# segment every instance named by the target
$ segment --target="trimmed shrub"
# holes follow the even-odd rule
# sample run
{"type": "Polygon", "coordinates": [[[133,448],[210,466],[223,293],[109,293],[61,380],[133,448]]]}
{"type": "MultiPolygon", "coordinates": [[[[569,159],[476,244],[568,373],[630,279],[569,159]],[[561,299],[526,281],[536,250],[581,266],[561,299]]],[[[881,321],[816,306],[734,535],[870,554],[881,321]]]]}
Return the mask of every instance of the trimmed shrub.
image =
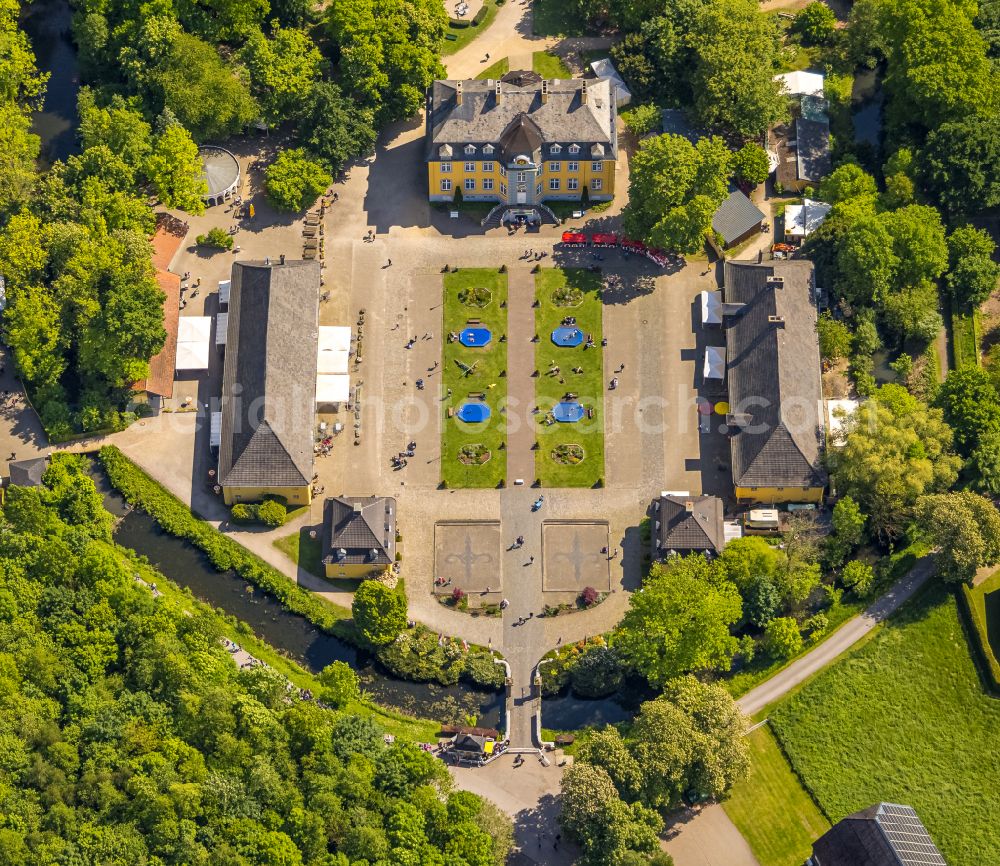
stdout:
{"type": "Polygon", "coordinates": [[[258,519],[265,524],[272,527],[277,527],[282,526],[285,522],[287,510],[285,506],[281,503],[272,499],[264,501],[258,508],[258,519]]]}
{"type": "Polygon", "coordinates": [[[196,235],[196,243],[201,246],[211,247],[224,250],[231,250],[235,241],[231,235],[221,227],[214,227],[205,234],[196,235]]]}

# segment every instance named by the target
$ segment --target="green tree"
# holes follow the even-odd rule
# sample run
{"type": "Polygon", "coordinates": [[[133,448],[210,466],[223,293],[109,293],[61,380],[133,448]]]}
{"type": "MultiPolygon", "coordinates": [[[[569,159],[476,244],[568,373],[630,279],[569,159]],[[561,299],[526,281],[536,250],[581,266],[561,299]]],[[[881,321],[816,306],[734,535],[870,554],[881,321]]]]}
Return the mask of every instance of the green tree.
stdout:
{"type": "Polygon", "coordinates": [[[374,149],[376,138],[373,113],[371,109],[361,109],[345,96],[337,85],[324,81],[314,85],[306,101],[301,117],[298,122],[298,142],[324,164],[325,168],[332,173],[339,172],[353,160],[369,155],[374,149]]]}
{"type": "Polygon", "coordinates": [[[918,171],[924,185],[952,218],[975,213],[1000,204],[1000,128],[992,117],[974,113],[932,128],[918,157],[918,171]]]}
{"type": "Polygon", "coordinates": [[[727,581],[711,581],[709,567],[701,557],[690,557],[667,565],[654,564],[641,591],[630,597],[630,606],[616,631],[615,646],[627,662],[649,680],[651,684],[660,686],[682,673],[719,668],[727,670],[738,645],[728,628],[741,617],[741,599],[735,587],[727,581]]]}
{"type": "Polygon", "coordinates": [[[354,623],[362,637],[373,646],[382,646],[392,643],[406,627],[406,601],[403,595],[375,580],[365,580],[355,593],[352,608],[354,623]]]}
{"type": "Polygon", "coordinates": [[[903,532],[919,496],[949,489],[956,479],[962,460],[952,452],[953,434],[940,409],[930,408],[896,385],[885,385],[880,388],[845,421],[846,440],[843,447],[829,452],[827,457],[841,494],[851,496],[868,516],[872,532],[880,539],[897,538],[903,532]]]}
{"type": "Polygon", "coordinates": [[[834,12],[825,3],[813,0],[795,16],[791,30],[801,37],[803,44],[809,46],[824,45],[831,41],[836,31],[836,18],[834,12]]]}
{"type": "Polygon", "coordinates": [[[1000,516],[990,499],[968,491],[928,495],[918,501],[917,516],[921,528],[934,546],[939,549],[936,560],[943,579],[949,582],[970,582],[980,567],[995,565],[1000,559],[1000,516]]]}
{"type": "Polygon", "coordinates": [[[615,727],[607,726],[601,730],[596,731],[586,739],[577,751],[576,760],[604,770],[612,780],[621,799],[631,802],[639,798],[644,786],[644,774],[642,766],[629,750],[619,731],[615,727]]]}
{"type": "Polygon", "coordinates": [[[10,213],[27,200],[35,183],[35,163],[40,151],[40,138],[29,132],[30,124],[29,118],[14,103],[0,103],[0,180],[0,218],[10,213]]]}
{"type": "Polygon", "coordinates": [[[147,160],[145,170],[161,201],[167,208],[177,208],[196,215],[204,212],[205,207],[203,197],[209,192],[197,146],[183,126],[176,124],[168,127],[158,136],[147,160]]]}
{"type": "Polygon", "coordinates": [[[925,280],[935,280],[946,271],[948,263],[948,250],[944,230],[939,213],[934,208],[924,205],[910,205],[898,210],[881,215],[892,238],[893,251],[900,263],[896,272],[897,285],[914,286],[925,280]]]}
{"type": "Polygon", "coordinates": [[[258,32],[253,34],[240,54],[249,71],[252,88],[266,120],[271,124],[277,125],[289,118],[302,116],[308,103],[311,92],[319,77],[322,58],[313,41],[304,30],[277,27],[269,38],[258,32]]]}
{"type": "Polygon", "coordinates": [[[289,211],[301,211],[311,205],[332,182],[332,177],[320,163],[310,158],[304,149],[298,148],[282,151],[266,171],[266,185],[268,198],[277,209],[289,211]]]}
{"type": "Polygon", "coordinates": [[[747,142],[742,148],[734,153],[732,160],[732,166],[736,177],[752,184],[760,184],[765,182],[770,172],[770,165],[767,153],[760,145],[754,142],[747,142]]]}
{"type": "Polygon", "coordinates": [[[833,318],[829,311],[823,311],[817,319],[817,328],[820,351],[823,359],[833,362],[846,357],[851,353],[852,343],[852,334],[845,322],[833,318]]]}
{"type": "Polygon", "coordinates": [[[195,140],[200,142],[237,133],[258,117],[258,108],[250,92],[248,85],[236,71],[225,64],[213,46],[190,34],[180,33],[173,39],[168,53],[158,67],[156,73],[156,82],[163,95],[163,103],[191,133],[195,140]]]}
{"type": "Polygon", "coordinates": [[[996,246],[987,231],[966,225],[957,227],[948,237],[949,267],[946,283],[949,294],[954,302],[964,309],[975,308],[987,300],[996,288],[1000,273],[1000,266],[992,259],[996,246]]]}
{"type": "Polygon", "coordinates": [[[335,661],[325,667],[320,673],[317,678],[322,687],[318,695],[319,699],[336,707],[341,708],[358,699],[360,693],[358,676],[350,666],[343,662],[335,661]]]}
{"type": "Polygon", "coordinates": [[[864,538],[866,523],[866,517],[855,500],[849,496],[841,497],[834,507],[831,516],[832,532],[827,538],[825,544],[827,561],[832,565],[838,565],[861,544],[864,538]]]}
{"type": "Polygon", "coordinates": [[[711,223],[712,213],[726,196],[731,156],[723,141],[716,137],[700,139],[695,146],[681,136],[668,134],[646,140],[633,158],[630,168],[629,202],[623,213],[623,226],[629,235],[640,238],[654,246],[689,252],[699,248],[711,223]]]}
{"type": "Polygon", "coordinates": [[[621,684],[624,673],[623,667],[616,651],[605,646],[591,646],[584,651],[571,668],[570,679],[574,692],[581,696],[593,698],[606,696],[618,690],[621,684]]]}
{"type": "Polygon", "coordinates": [[[803,640],[797,623],[793,617],[777,617],[767,623],[764,632],[764,644],[767,651],[776,659],[785,659],[790,658],[800,652],[803,646],[803,640]]]}
{"type": "Polygon", "coordinates": [[[859,596],[864,597],[870,591],[874,578],[874,570],[870,565],[858,560],[851,560],[845,564],[841,573],[841,580],[844,585],[854,590],[859,596]]]}
{"type": "Polygon", "coordinates": [[[939,311],[939,298],[936,284],[924,278],[914,285],[901,288],[885,296],[882,303],[883,319],[889,331],[897,336],[901,342],[910,339],[916,339],[928,343],[937,337],[943,326],[943,321],[939,311]]]}
{"type": "Polygon", "coordinates": [[[137,174],[142,174],[151,149],[152,132],[150,126],[144,119],[140,110],[126,102],[122,96],[116,94],[106,106],[99,106],[91,89],[84,86],[80,92],[78,100],[81,145],[84,150],[104,144],[137,174]]]}
{"type": "Polygon", "coordinates": [[[661,124],[661,109],[653,103],[647,103],[632,107],[621,112],[622,119],[629,131],[637,137],[643,136],[660,128],[661,124]]]}
{"type": "Polygon", "coordinates": [[[1000,425],[1000,399],[994,378],[979,366],[967,366],[951,370],[936,392],[934,404],[942,410],[944,419],[953,430],[957,450],[964,456],[968,456],[977,447],[982,433],[1000,425]]]}
{"type": "Polygon", "coordinates": [[[854,162],[845,162],[820,181],[818,192],[818,197],[824,201],[835,204],[859,198],[873,200],[877,196],[878,190],[875,179],[854,162]]]}

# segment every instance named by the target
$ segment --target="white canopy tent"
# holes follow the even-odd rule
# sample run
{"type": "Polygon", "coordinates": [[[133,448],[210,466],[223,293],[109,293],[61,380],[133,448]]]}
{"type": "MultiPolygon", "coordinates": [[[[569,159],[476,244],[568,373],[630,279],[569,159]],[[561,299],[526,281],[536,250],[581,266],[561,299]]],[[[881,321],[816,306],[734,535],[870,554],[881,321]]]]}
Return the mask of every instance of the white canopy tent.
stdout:
{"type": "Polygon", "coordinates": [[[321,374],[317,376],[316,401],[317,405],[339,405],[350,402],[350,377],[346,374],[321,374]]]}
{"type": "Polygon", "coordinates": [[[323,326],[319,328],[318,345],[318,374],[347,374],[348,366],[351,341],[351,328],[346,326],[323,326]]]}
{"type": "Polygon", "coordinates": [[[703,377],[706,379],[721,380],[725,378],[726,362],[726,351],[725,347],[716,347],[710,346],[705,348],[705,356],[703,370],[703,377]]]}
{"type": "Polygon", "coordinates": [[[624,80],[610,59],[604,58],[595,61],[590,64],[592,70],[598,78],[609,81],[614,88],[616,105],[620,107],[631,103],[632,95],[624,80]]]}
{"type": "Polygon", "coordinates": [[[211,342],[211,333],[212,321],[211,317],[181,316],[178,323],[177,353],[175,366],[177,371],[194,371],[207,370],[209,365],[209,350],[211,342]]]}
{"type": "Polygon", "coordinates": [[[723,310],[722,294],[718,291],[703,291],[700,293],[701,303],[701,313],[703,326],[717,326],[722,324],[723,315],[722,308],[723,310]]]}
{"type": "Polygon", "coordinates": [[[806,238],[822,224],[832,208],[830,204],[805,198],[802,205],[787,205],[785,209],[785,236],[800,238],[806,238]]]}
{"type": "Polygon", "coordinates": [[[224,346],[227,344],[228,325],[228,312],[221,312],[216,314],[216,338],[215,342],[217,347],[224,346]]]}
{"type": "Polygon", "coordinates": [[[220,280],[218,283],[218,298],[220,306],[224,305],[228,306],[230,298],[231,284],[231,280],[220,280]]]}
{"type": "Polygon", "coordinates": [[[822,74],[804,71],[794,71],[774,76],[774,80],[781,82],[788,94],[795,97],[810,96],[817,96],[822,97],[824,93],[824,78],[822,74]]]}

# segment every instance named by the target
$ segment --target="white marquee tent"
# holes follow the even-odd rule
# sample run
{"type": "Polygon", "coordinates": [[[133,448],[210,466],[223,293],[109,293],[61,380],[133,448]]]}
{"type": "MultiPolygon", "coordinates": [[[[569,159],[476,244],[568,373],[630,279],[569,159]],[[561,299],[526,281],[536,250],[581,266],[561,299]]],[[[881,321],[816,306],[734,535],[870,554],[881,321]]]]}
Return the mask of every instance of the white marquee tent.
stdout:
{"type": "Polygon", "coordinates": [[[176,370],[181,371],[199,371],[208,369],[212,321],[212,317],[181,316],[178,323],[176,370]]]}
{"type": "Polygon", "coordinates": [[[710,346],[705,348],[705,357],[703,371],[703,378],[708,379],[721,380],[725,378],[726,362],[726,349],[723,347],[716,347],[710,346]]]}
{"type": "Polygon", "coordinates": [[[324,326],[319,328],[318,345],[318,374],[348,374],[348,362],[351,343],[351,328],[346,326],[324,326]]]}
{"type": "Polygon", "coordinates": [[[346,374],[321,374],[317,376],[316,401],[317,405],[340,405],[350,402],[350,377],[346,374]]]}
{"type": "Polygon", "coordinates": [[[615,98],[617,107],[630,104],[632,95],[624,80],[610,59],[604,58],[591,62],[591,68],[597,77],[603,80],[608,80],[615,89],[615,98]]]}

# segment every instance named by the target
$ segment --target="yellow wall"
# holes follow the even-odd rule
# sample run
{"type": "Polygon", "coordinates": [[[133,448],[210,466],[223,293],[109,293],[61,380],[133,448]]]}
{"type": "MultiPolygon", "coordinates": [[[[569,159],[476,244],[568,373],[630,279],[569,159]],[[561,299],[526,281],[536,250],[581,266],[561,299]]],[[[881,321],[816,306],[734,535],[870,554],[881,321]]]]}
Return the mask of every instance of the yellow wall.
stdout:
{"type": "Polygon", "coordinates": [[[290,505],[308,505],[311,501],[311,487],[307,485],[300,487],[252,488],[244,487],[223,487],[224,502],[228,505],[239,503],[246,503],[259,502],[266,496],[282,496],[290,505]]]}
{"type": "Polygon", "coordinates": [[[340,577],[351,578],[365,578],[382,573],[387,570],[388,566],[378,566],[374,567],[367,564],[342,564],[334,562],[325,564],[325,575],[329,578],[336,578],[340,577]]]}
{"type": "Polygon", "coordinates": [[[795,487],[775,488],[760,487],[756,488],[736,487],[735,492],[738,501],[765,504],[822,502],[823,498],[824,488],[799,488],[795,487]]]}
{"type": "MultiPolygon", "coordinates": [[[[478,155],[474,161],[475,171],[465,172],[465,160],[458,156],[452,160],[450,173],[441,171],[442,162],[428,160],[428,173],[429,195],[432,199],[444,197],[450,199],[454,196],[456,190],[461,190],[463,197],[478,196],[491,196],[499,202],[507,199],[501,193],[501,184],[509,185],[517,170],[508,170],[506,177],[501,174],[502,162],[498,159],[492,161],[493,170],[489,172],[483,170],[484,160],[478,155]],[[476,189],[467,191],[464,187],[464,181],[469,178],[476,179],[476,189]],[[453,185],[450,191],[441,191],[441,179],[450,179],[453,185]],[[482,181],[487,178],[493,179],[493,190],[484,190],[482,181]]],[[[614,197],[616,162],[611,159],[603,159],[601,172],[592,171],[592,160],[580,159],[558,159],[559,170],[554,172],[549,171],[550,160],[546,160],[542,171],[537,176],[534,182],[543,184],[541,200],[548,198],[581,198],[584,188],[589,188],[593,180],[598,178],[602,181],[601,190],[588,189],[590,198],[614,197]],[[548,181],[557,177],[561,182],[559,191],[550,191],[548,181]],[[579,181],[577,191],[567,189],[567,181],[573,177],[579,181]],[[567,166],[571,160],[579,163],[578,171],[570,172],[567,166]]]]}

